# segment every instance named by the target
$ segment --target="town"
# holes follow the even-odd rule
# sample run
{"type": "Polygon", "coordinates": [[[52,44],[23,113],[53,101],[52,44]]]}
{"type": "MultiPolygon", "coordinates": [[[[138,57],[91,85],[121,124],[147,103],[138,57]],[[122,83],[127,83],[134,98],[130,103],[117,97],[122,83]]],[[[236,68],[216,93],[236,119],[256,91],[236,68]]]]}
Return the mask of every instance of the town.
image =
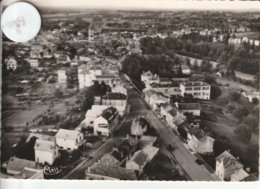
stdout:
{"type": "Polygon", "coordinates": [[[207,11],[152,11],[76,10],[46,9],[42,8],[42,27],[40,33],[32,40],[26,43],[13,43],[3,36],[2,128],[1,145],[1,178],[32,179],[73,179],[96,180],[160,180],[183,181],[258,181],[259,139],[259,83],[260,29],[259,24],[260,14],[252,12],[248,13],[207,11]]]}

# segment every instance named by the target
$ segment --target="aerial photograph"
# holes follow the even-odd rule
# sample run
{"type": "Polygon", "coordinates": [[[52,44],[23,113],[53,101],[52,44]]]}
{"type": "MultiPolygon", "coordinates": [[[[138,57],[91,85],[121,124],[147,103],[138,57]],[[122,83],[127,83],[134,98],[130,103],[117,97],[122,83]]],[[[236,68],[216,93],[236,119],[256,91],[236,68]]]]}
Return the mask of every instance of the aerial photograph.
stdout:
{"type": "MultiPolygon", "coordinates": [[[[53,179],[163,181],[259,181],[259,99],[260,23],[260,8],[254,6],[230,8],[223,3],[222,6],[199,6],[195,8],[186,2],[163,0],[143,0],[123,1],[59,0],[27,0],[36,7],[41,16],[41,27],[39,33],[32,39],[26,42],[16,42],[9,39],[7,35],[2,34],[1,103],[1,165],[0,178],[13,179],[53,179]]],[[[5,0],[1,10],[4,11],[14,0],[5,0]]]]}

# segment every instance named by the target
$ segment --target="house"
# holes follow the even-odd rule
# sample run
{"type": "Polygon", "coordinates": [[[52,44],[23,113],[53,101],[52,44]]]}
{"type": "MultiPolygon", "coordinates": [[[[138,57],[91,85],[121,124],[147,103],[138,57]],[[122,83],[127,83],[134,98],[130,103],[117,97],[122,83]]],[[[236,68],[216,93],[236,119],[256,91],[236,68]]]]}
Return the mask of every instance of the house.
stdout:
{"type": "Polygon", "coordinates": [[[35,159],[36,163],[38,163],[44,165],[46,164],[51,165],[53,164],[55,160],[59,155],[58,149],[56,146],[55,140],[53,137],[53,140],[47,140],[37,139],[34,146],[35,154],[35,159]]]}
{"type": "Polygon", "coordinates": [[[176,101],[175,105],[178,111],[180,111],[182,113],[190,113],[195,116],[200,116],[201,111],[201,107],[200,103],[177,103],[176,101]]]}
{"type": "Polygon", "coordinates": [[[241,94],[251,102],[253,102],[254,97],[256,100],[257,98],[259,102],[260,99],[260,95],[258,91],[254,91],[256,92],[244,92],[241,94]]]}
{"type": "Polygon", "coordinates": [[[136,152],[135,152],[132,158],[126,162],[126,168],[132,170],[138,171],[139,175],[142,174],[143,170],[143,169],[147,163],[148,162],[148,158],[146,153],[144,152],[142,151],[144,150],[140,150],[136,152]]]}
{"type": "Polygon", "coordinates": [[[15,157],[11,157],[4,165],[3,163],[3,167],[5,167],[7,171],[7,174],[12,175],[11,178],[36,179],[43,179],[43,171],[39,169],[36,169],[36,162],[23,159],[22,159],[15,157]]]}
{"type": "Polygon", "coordinates": [[[132,122],[131,129],[131,135],[136,137],[140,137],[144,135],[144,134],[147,130],[148,126],[148,124],[147,120],[143,117],[140,117],[136,119],[132,122]]]}
{"type": "Polygon", "coordinates": [[[97,117],[102,114],[103,111],[109,107],[110,106],[104,105],[92,105],[91,109],[87,111],[86,116],[85,114],[85,118],[82,122],[82,126],[83,128],[90,127],[94,127],[94,122],[97,117]]]}
{"type": "Polygon", "coordinates": [[[136,152],[134,154],[131,159],[129,159],[126,163],[126,167],[127,169],[131,169],[139,172],[139,176],[141,173],[142,175],[143,169],[148,162],[152,161],[154,157],[155,157],[159,150],[159,148],[149,145],[148,145],[143,148],[143,149],[136,152]]]}
{"type": "Polygon", "coordinates": [[[191,70],[190,67],[185,64],[180,64],[182,65],[175,65],[172,69],[175,73],[176,74],[190,75],[191,74],[191,70]],[[181,70],[181,74],[179,73],[181,70]]]}
{"type": "Polygon", "coordinates": [[[180,85],[177,83],[170,81],[170,83],[164,83],[166,84],[161,83],[157,84],[158,83],[154,83],[147,85],[147,89],[152,89],[152,90],[157,92],[160,93],[164,94],[166,96],[170,97],[172,95],[180,95],[181,93],[180,89],[180,85]]]}
{"type": "Polygon", "coordinates": [[[67,82],[67,80],[66,69],[60,69],[57,71],[58,77],[58,83],[61,84],[66,84],[67,82]]]}
{"type": "Polygon", "coordinates": [[[165,118],[165,120],[170,127],[177,131],[179,125],[183,124],[186,120],[186,117],[181,113],[173,106],[168,103],[164,103],[166,104],[162,104],[161,109],[161,116],[165,118]]]}
{"type": "Polygon", "coordinates": [[[146,86],[152,83],[158,83],[159,85],[160,79],[159,81],[159,76],[156,74],[151,73],[153,72],[148,71],[147,72],[143,72],[141,76],[141,81],[145,83],[145,87],[146,86]]]}
{"type": "Polygon", "coordinates": [[[208,154],[213,153],[213,149],[214,141],[215,141],[213,138],[209,136],[201,129],[193,127],[191,127],[188,132],[187,136],[187,140],[189,148],[195,152],[197,153],[204,154],[208,154]]]}
{"type": "Polygon", "coordinates": [[[108,165],[99,163],[95,163],[94,165],[88,168],[85,172],[85,178],[89,180],[137,180],[137,176],[134,170],[124,168],[116,166],[108,165]]]}
{"type": "Polygon", "coordinates": [[[120,153],[118,149],[113,149],[113,151],[109,153],[103,155],[99,161],[99,163],[101,163],[107,165],[116,166],[120,166],[121,163],[124,158],[123,154],[121,152],[120,153]]]}
{"type": "Polygon", "coordinates": [[[111,92],[114,93],[119,93],[123,94],[127,96],[127,90],[122,84],[118,83],[119,84],[114,84],[111,89],[111,92]]]}
{"type": "Polygon", "coordinates": [[[5,61],[7,69],[8,70],[10,70],[15,71],[17,68],[17,62],[15,58],[13,57],[9,57],[11,58],[5,59],[5,61]]]}
{"type": "Polygon", "coordinates": [[[242,170],[240,173],[240,169],[243,169],[243,164],[228,151],[225,151],[216,157],[216,163],[215,172],[218,177],[222,180],[226,181],[230,181],[231,179],[235,180],[240,179],[238,180],[242,180],[247,177],[245,173],[242,170]],[[243,177],[245,178],[242,178],[243,177]]]}
{"type": "Polygon", "coordinates": [[[102,97],[101,104],[103,105],[115,107],[118,111],[120,115],[124,115],[126,113],[127,105],[127,96],[124,94],[115,92],[112,92],[108,93],[102,97]]]}
{"type": "Polygon", "coordinates": [[[165,96],[161,93],[151,90],[148,90],[144,91],[144,97],[146,102],[150,105],[153,110],[159,110],[162,103],[163,104],[169,102],[169,98],[165,96]]]}
{"type": "Polygon", "coordinates": [[[73,130],[59,129],[55,136],[56,140],[56,144],[60,149],[69,150],[67,151],[72,151],[77,149],[84,144],[85,141],[82,133],[78,131],[73,130]]]}
{"type": "Polygon", "coordinates": [[[188,94],[193,96],[195,98],[206,100],[210,100],[210,96],[211,86],[208,84],[204,82],[198,81],[192,81],[188,82],[185,82],[180,84],[181,95],[184,96],[188,95],[188,94]]]}
{"type": "Polygon", "coordinates": [[[94,84],[94,80],[95,81],[97,76],[101,76],[102,75],[102,71],[100,66],[97,65],[93,66],[90,67],[85,64],[83,64],[78,67],[78,74],[79,88],[82,89],[86,87],[89,87],[94,84]]]}
{"type": "Polygon", "coordinates": [[[103,111],[101,115],[94,120],[94,134],[97,135],[110,136],[111,134],[116,128],[118,121],[118,114],[119,114],[116,108],[112,107],[109,107],[103,111]]]}
{"type": "Polygon", "coordinates": [[[57,59],[56,62],[57,60],[57,64],[66,64],[70,62],[70,59],[68,55],[61,54],[57,59]]]}
{"type": "Polygon", "coordinates": [[[36,168],[36,163],[33,161],[22,159],[15,157],[11,157],[6,163],[4,166],[6,169],[7,170],[7,174],[15,175],[20,173],[24,168],[25,167],[32,168],[36,168]]]}
{"type": "Polygon", "coordinates": [[[144,135],[140,137],[140,143],[144,145],[145,146],[149,145],[153,146],[156,142],[157,141],[157,137],[155,136],[148,136],[144,135]]]}
{"type": "Polygon", "coordinates": [[[38,59],[30,59],[29,62],[31,68],[38,68],[39,67],[39,63],[38,59]]]}
{"type": "Polygon", "coordinates": [[[231,179],[229,180],[234,181],[241,181],[250,175],[243,169],[238,169],[240,170],[235,170],[235,174],[234,172],[231,176],[231,179]]]}

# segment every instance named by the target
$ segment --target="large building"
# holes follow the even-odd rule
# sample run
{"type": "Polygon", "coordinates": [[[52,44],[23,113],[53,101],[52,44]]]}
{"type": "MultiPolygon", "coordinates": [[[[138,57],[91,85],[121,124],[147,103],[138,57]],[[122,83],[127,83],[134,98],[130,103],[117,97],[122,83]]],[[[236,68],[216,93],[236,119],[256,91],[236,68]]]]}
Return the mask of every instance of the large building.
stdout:
{"type": "Polygon", "coordinates": [[[210,100],[210,98],[211,86],[208,84],[204,82],[198,81],[191,81],[189,82],[185,82],[180,84],[181,95],[184,96],[188,95],[192,95],[195,98],[206,100],[210,100]]]}

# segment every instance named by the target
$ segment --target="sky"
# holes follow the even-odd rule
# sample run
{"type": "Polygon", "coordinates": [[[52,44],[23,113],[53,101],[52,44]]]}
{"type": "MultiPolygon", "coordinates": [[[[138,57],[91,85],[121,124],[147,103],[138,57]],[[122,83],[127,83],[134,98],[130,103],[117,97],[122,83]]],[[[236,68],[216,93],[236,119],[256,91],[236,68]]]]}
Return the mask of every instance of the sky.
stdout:
{"type": "MultiPolygon", "coordinates": [[[[199,10],[235,10],[239,11],[243,10],[248,11],[246,10],[260,11],[260,1],[242,1],[234,0],[236,1],[206,0],[25,0],[28,2],[32,2],[35,6],[54,7],[77,8],[85,8],[85,9],[89,8],[112,9],[156,9],[179,10],[184,9],[199,10]]],[[[18,0],[3,0],[3,5],[7,5],[13,2],[20,1],[18,0]]]]}

